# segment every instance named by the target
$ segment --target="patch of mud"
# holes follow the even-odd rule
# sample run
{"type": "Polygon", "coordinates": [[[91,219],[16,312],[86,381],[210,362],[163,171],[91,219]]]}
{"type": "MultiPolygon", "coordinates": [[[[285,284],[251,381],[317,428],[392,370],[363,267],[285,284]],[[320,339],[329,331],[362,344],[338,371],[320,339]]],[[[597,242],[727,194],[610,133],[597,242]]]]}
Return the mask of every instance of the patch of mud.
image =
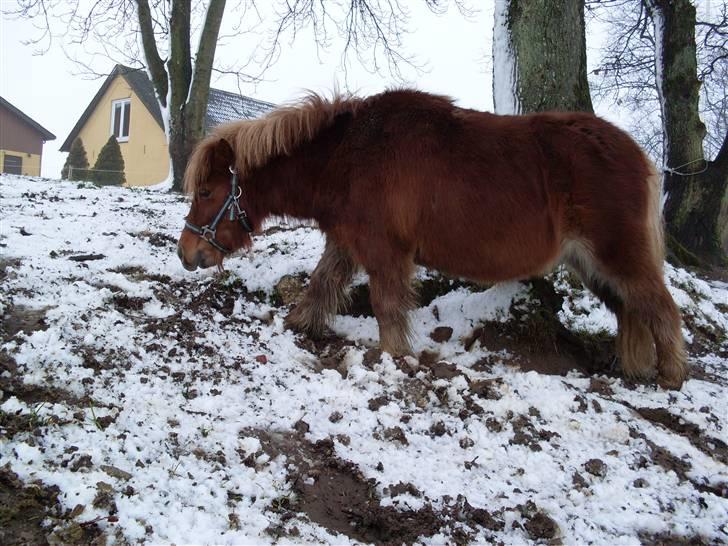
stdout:
{"type": "Polygon", "coordinates": [[[22,264],[21,260],[14,258],[8,259],[4,258],[0,258],[0,282],[2,282],[15,274],[7,270],[11,269],[16,269],[22,264]]]}
{"type": "Polygon", "coordinates": [[[104,543],[101,531],[96,523],[92,522],[81,524],[71,521],[77,510],[63,512],[58,499],[60,491],[57,487],[45,487],[35,484],[25,485],[20,481],[15,473],[11,471],[8,464],[0,469],[0,543],[6,546],[57,544],[70,544],[87,545],[104,543]]]}
{"type": "Polygon", "coordinates": [[[717,544],[723,544],[726,542],[719,542],[700,536],[691,536],[689,537],[665,533],[661,534],[652,534],[647,532],[643,532],[638,534],[641,544],[645,546],[713,546],[717,544]]]}
{"type": "MultiPolygon", "coordinates": [[[[310,520],[332,531],[366,543],[385,544],[413,544],[418,538],[431,536],[441,531],[449,531],[455,538],[455,528],[450,526],[455,522],[465,525],[470,531],[457,531],[473,537],[477,529],[501,530],[504,526],[501,516],[471,507],[463,496],[454,501],[446,498],[445,507],[438,510],[429,502],[417,510],[399,510],[393,506],[382,506],[375,489],[376,482],[365,478],[355,465],[336,457],[332,440],[321,440],[315,443],[308,442],[302,434],[290,432],[270,432],[248,429],[241,432],[242,436],[254,436],[260,440],[263,451],[272,458],[282,455],[287,458],[290,470],[289,477],[295,497],[275,502],[270,509],[281,513],[283,522],[293,519],[296,513],[304,513],[310,520]]],[[[270,528],[268,532],[278,537],[291,532],[282,525],[270,528]]],[[[402,493],[394,486],[395,493],[402,493]]],[[[458,544],[468,542],[457,540],[458,544]]]]}
{"type": "Polygon", "coordinates": [[[728,446],[723,440],[705,435],[697,424],[691,423],[682,419],[663,408],[633,408],[635,412],[645,419],[687,439],[692,445],[707,455],[724,464],[728,465],[728,446]]]}
{"type": "Polygon", "coordinates": [[[36,331],[44,330],[48,327],[44,319],[49,308],[33,308],[17,305],[7,302],[5,311],[0,319],[0,338],[3,342],[7,342],[16,336],[21,333],[28,335],[36,331]]]}
{"type": "Polygon", "coordinates": [[[595,374],[606,374],[613,375],[616,361],[613,337],[606,336],[578,335],[564,327],[558,319],[558,312],[562,306],[563,298],[556,293],[551,283],[541,278],[530,282],[532,296],[539,301],[532,304],[524,312],[522,302],[514,303],[510,311],[515,318],[504,323],[491,321],[476,329],[466,341],[465,345],[468,350],[477,342],[490,351],[501,354],[490,358],[500,360],[504,351],[509,355],[506,360],[526,371],[535,371],[539,373],[553,375],[566,375],[569,371],[576,370],[588,375],[595,374]]]}
{"type": "MultiPolygon", "coordinates": [[[[692,462],[679,458],[673,454],[667,449],[648,439],[645,435],[634,428],[630,426],[630,435],[634,438],[640,438],[645,442],[648,448],[652,463],[657,465],[668,471],[673,471],[681,481],[690,483],[698,492],[712,494],[722,498],[728,498],[728,482],[709,483],[704,479],[702,484],[688,475],[688,473],[692,468],[692,462]]],[[[639,462],[637,466],[645,466],[651,462],[645,459],[639,462]]]]}

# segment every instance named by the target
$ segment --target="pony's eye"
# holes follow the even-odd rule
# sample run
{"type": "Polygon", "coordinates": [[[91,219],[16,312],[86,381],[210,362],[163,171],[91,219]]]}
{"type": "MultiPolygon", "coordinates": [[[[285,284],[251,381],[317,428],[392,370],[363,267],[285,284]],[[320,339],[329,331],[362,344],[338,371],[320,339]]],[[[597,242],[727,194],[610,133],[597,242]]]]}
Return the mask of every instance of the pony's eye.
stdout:
{"type": "Polygon", "coordinates": [[[211,192],[210,191],[206,189],[203,189],[199,191],[199,196],[204,199],[206,199],[210,197],[211,196],[211,192]]]}

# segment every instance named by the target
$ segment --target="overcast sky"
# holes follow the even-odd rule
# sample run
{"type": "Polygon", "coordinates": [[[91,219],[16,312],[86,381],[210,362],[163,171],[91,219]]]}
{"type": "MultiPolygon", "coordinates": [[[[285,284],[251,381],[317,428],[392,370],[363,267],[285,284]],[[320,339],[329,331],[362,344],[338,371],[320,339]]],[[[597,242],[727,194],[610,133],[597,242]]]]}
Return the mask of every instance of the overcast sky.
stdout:
{"type": "MultiPolygon", "coordinates": [[[[35,48],[21,43],[37,33],[31,21],[12,19],[3,14],[0,29],[0,95],[57,136],[56,140],[45,143],[42,170],[42,176],[58,177],[66,155],[58,149],[104,80],[91,79],[78,75],[81,68],[68,59],[61,46],[62,39],[55,40],[50,50],[42,55],[34,55],[35,48]]],[[[408,2],[411,6],[410,34],[404,38],[404,49],[415,56],[424,69],[419,73],[412,70],[405,71],[410,83],[421,89],[451,95],[462,105],[482,109],[492,109],[490,48],[493,22],[492,2],[471,2],[484,5],[467,18],[452,6],[445,15],[432,14],[418,2],[408,2]]],[[[334,40],[328,53],[318,52],[309,34],[301,33],[292,46],[285,40],[280,59],[265,75],[265,82],[241,84],[243,94],[276,103],[293,100],[306,89],[321,91],[331,90],[336,83],[343,87],[344,75],[340,65],[341,43],[334,40]]],[[[356,66],[354,57],[348,75],[349,88],[363,95],[375,93],[399,83],[387,72],[373,74],[356,66]]],[[[248,52],[261,38],[261,34],[249,33],[247,37],[228,39],[225,47],[218,50],[218,58],[228,64],[239,56],[247,58],[248,52]]],[[[213,78],[212,86],[237,92],[237,81],[231,77],[213,78]]],[[[98,71],[113,69],[113,61],[97,57],[94,65],[98,71]]],[[[86,61],[83,50],[68,48],[86,61]]],[[[8,5],[7,0],[0,0],[5,9],[8,5]]]]}

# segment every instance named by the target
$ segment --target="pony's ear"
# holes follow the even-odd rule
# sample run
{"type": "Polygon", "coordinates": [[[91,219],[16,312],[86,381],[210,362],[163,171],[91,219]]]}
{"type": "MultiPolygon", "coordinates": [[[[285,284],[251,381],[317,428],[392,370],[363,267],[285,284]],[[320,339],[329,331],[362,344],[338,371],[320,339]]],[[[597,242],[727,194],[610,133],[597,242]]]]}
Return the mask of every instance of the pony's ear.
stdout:
{"type": "Polygon", "coordinates": [[[234,152],[229,142],[223,138],[219,138],[214,144],[211,156],[211,168],[214,170],[223,170],[227,171],[229,167],[234,167],[235,159],[234,152]]]}
{"type": "Polygon", "coordinates": [[[184,188],[187,193],[193,193],[199,185],[205,182],[211,174],[228,173],[228,168],[234,165],[234,154],[230,145],[225,139],[218,137],[207,137],[196,146],[188,162],[184,178],[184,188]]]}

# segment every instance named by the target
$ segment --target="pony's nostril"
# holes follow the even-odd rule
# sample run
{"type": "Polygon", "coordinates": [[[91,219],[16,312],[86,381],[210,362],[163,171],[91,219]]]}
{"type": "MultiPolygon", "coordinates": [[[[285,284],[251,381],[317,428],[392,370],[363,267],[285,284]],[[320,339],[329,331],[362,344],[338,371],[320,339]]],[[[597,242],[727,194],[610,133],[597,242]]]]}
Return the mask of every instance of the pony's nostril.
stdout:
{"type": "Polygon", "coordinates": [[[177,247],[177,254],[180,259],[184,259],[184,253],[182,248],[179,244],[177,247]]]}

